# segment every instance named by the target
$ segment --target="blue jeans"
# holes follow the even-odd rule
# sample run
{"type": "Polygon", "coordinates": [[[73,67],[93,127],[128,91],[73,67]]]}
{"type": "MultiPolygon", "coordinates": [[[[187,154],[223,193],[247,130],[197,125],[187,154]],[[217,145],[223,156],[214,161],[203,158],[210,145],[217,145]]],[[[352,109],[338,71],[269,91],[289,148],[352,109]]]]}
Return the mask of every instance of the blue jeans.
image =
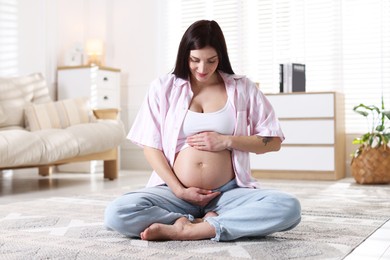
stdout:
{"type": "Polygon", "coordinates": [[[266,189],[254,189],[238,187],[234,179],[218,189],[222,193],[206,206],[202,207],[189,203],[176,197],[170,189],[166,186],[151,187],[128,193],[116,199],[107,206],[105,213],[105,224],[108,229],[117,231],[128,237],[139,237],[141,232],[154,223],[172,224],[180,217],[186,217],[191,221],[195,218],[202,218],[208,211],[215,211],[219,216],[208,217],[204,220],[215,228],[216,235],[212,240],[221,241],[228,241],[243,237],[262,237],[272,233],[291,229],[299,224],[301,217],[301,210],[299,201],[291,195],[276,190],[266,189]]]}

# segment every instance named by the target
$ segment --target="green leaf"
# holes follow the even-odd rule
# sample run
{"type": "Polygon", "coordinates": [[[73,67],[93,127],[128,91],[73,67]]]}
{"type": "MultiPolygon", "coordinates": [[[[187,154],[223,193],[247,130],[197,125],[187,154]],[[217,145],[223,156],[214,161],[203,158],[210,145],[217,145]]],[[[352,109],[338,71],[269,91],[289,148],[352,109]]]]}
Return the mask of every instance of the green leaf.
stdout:
{"type": "Polygon", "coordinates": [[[388,111],[382,111],[382,112],[390,121],[390,110],[386,110],[388,111]]]}
{"type": "Polygon", "coordinates": [[[372,145],[374,141],[374,136],[372,135],[370,135],[368,139],[369,146],[372,147],[372,145]]]}
{"type": "Polygon", "coordinates": [[[385,129],[384,125],[379,125],[374,129],[379,132],[385,131],[383,130],[385,129]]]}
{"type": "Polygon", "coordinates": [[[376,147],[377,148],[379,148],[382,144],[383,136],[379,134],[377,135],[378,141],[376,147]]]}
{"type": "Polygon", "coordinates": [[[369,113],[364,111],[359,111],[355,110],[355,112],[362,115],[366,117],[370,114],[369,113]]]}
{"type": "Polygon", "coordinates": [[[363,144],[364,142],[359,138],[357,138],[353,140],[352,144],[363,144]]]}
{"type": "Polygon", "coordinates": [[[354,107],[353,110],[357,110],[361,108],[362,109],[372,111],[377,111],[375,112],[380,113],[380,109],[376,106],[374,105],[370,105],[368,106],[363,104],[359,104],[359,105],[354,107]]]}
{"type": "Polygon", "coordinates": [[[354,107],[353,110],[354,111],[357,113],[362,115],[366,117],[370,114],[369,113],[365,111],[359,110],[360,109],[366,109],[366,106],[362,104],[359,105],[354,107]]]}
{"type": "Polygon", "coordinates": [[[389,142],[390,138],[390,133],[387,133],[383,135],[383,141],[386,146],[389,142]]]}
{"type": "Polygon", "coordinates": [[[380,115],[380,109],[376,106],[372,105],[368,107],[371,111],[376,111],[378,115],[379,113],[380,115]]]}
{"type": "Polygon", "coordinates": [[[371,134],[369,133],[365,133],[367,134],[364,134],[361,138],[363,142],[367,142],[371,136],[371,134]]]}

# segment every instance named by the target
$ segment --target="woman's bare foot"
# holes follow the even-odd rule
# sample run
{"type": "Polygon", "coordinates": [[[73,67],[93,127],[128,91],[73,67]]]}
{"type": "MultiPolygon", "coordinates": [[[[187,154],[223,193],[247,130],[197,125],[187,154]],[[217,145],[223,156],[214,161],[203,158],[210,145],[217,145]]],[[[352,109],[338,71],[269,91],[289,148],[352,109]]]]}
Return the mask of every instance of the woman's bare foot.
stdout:
{"type": "Polygon", "coordinates": [[[198,223],[191,223],[186,217],[179,218],[173,225],[160,224],[158,223],[153,224],[142,232],[140,235],[142,240],[194,240],[207,239],[215,237],[215,229],[210,224],[206,222],[198,223]]]}

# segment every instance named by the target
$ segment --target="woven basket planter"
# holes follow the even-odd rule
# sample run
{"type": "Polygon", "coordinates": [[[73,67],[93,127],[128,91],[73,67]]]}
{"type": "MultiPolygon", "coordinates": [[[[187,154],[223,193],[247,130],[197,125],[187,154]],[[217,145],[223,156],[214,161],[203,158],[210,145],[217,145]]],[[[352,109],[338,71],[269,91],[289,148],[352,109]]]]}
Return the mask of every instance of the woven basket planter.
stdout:
{"type": "Polygon", "coordinates": [[[352,160],[351,167],[351,172],[357,183],[362,184],[383,184],[390,183],[390,147],[382,146],[378,148],[363,148],[361,154],[352,160]]]}

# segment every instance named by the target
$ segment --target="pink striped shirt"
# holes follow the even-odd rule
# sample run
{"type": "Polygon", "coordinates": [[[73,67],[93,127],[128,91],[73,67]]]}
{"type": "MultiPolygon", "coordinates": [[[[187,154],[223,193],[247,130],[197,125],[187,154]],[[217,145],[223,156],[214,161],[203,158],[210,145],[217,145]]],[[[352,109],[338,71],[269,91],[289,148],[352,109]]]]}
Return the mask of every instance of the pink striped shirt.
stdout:
{"type": "MultiPolygon", "coordinates": [[[[174,74],[169,74],[161,77],[152,82],[149,91],[131,128],[127,138],[138,145],[151,147],[162,150],[172,168],[173,166],[179,132],[193,96],[189,81],[178,78],[174,74]]],[[[232,102],[235,112],[235,126],[234,135],[239,136],[257,135],[262,136],[272,136],[279,137],[283,142],[284,136],[277,118],[271,105],[262,92],[258,89],[254,83],[244,76],[232,75],[220,72],[226,87],[229,101],[232,102]]],[[[237,150],[232,150],[232,160],[236,178],[237,184],[242,187],[258,187],[258,183],[251,176],[249,153],[237,150]]],[[[156,186],[165,183],[154,170],[146,187],[156,186]]]]}

